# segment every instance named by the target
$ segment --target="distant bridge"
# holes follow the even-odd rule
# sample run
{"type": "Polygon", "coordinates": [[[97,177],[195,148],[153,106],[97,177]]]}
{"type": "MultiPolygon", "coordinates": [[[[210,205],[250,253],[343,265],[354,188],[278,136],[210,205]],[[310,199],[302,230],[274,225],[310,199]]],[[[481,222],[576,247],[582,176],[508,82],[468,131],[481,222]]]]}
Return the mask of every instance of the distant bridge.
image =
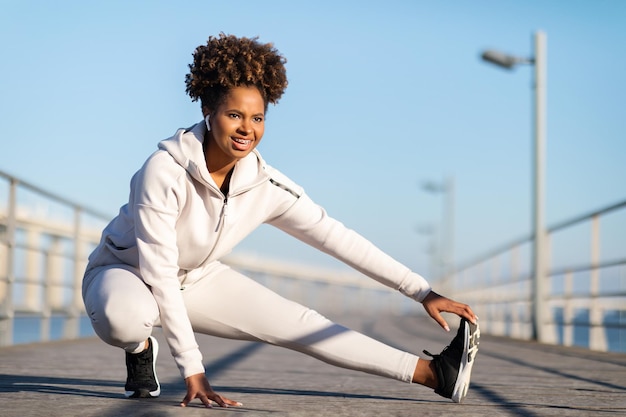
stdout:
{"type": "MultiPolygon", "coordinates": [[[[7,195],[6,201],[0,196],[0,346],[13,344],[14,317],[26,315],[41,318],[40,341],[50,340],[51,334],[51,318],[63,317],[62,337],[70,339],[79,337],[79,320],[84,314],[80,284],[88,255],[98,243],[102,229],[110,217],[54,194],[0,171],[0,195],[7,195]]],[[[589,260],[574,266],[565,265],[553,266],[546,274],[549,291],[538,298],[547,312],[542,323],[541,342],[568,345],[577,344],[581,331],[589,349],[604,351],[626,351],[626,247],[621,245],[621,257],[606,259],[600,256],[600,219],[626,215],[626,200],[551,228],[546,232],[553,238],[568,230],[578,231],[583,225],[590,228],[589,260]]],[[[450,271],[433,284],[445,294],[471,304],[481,319],[482,332],[522,339],[533,338],[533,311],[537,299],[532,292],[533,273],[526,256],[533,237],[528,236],[504,246],[473,262],[450,271]]],[[[287,297],[321,311],[343,313],[368,311],[399,314],[416,311],[414,302],[356,272],[330,270],[308,265],[297,265],[253,256],[233,254],[224,261],[287,297]]],[[[626,218],[622,217],[618,221],[626,223],[626,218]]]]}

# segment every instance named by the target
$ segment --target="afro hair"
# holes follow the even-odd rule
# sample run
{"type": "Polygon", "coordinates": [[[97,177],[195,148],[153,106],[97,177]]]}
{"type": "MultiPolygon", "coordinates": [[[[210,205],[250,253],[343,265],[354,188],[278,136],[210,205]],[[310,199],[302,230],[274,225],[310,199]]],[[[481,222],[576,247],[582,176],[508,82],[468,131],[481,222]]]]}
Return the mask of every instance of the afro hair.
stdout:
{"type": "Polygon", "coordinates": [[[264,100],[266,109],[269,103],[276,104],[288,85],[285,66],[286,60],[270,43],[258,43],[258,37],[253,38],[239,37],[222,33],[217,37],[210,36],[206,45],[198,46],[193,55],[193,63],[189,65],[190,71],[186,76],[186,91],[193,101],[200,101],[203,108],[216,109],[230,89],[242,86],[253,86],[258,88],[264,100]]]}

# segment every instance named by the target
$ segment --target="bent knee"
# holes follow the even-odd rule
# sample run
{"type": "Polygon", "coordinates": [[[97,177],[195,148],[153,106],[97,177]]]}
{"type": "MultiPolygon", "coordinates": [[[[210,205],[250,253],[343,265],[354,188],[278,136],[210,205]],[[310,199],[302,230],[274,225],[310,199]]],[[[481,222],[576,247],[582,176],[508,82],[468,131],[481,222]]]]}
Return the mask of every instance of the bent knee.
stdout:
{"type": "Polygon", "coordinates": [[[95,309],[88,312],[92,326],[96,334],[106,343],[114,346],[123,348],[146,340],[151,334],[158,315],[152,314],[147,314],[147,311],[139,310],[135,308],[113,308],[105,306],[101,309],[95,309]]]}

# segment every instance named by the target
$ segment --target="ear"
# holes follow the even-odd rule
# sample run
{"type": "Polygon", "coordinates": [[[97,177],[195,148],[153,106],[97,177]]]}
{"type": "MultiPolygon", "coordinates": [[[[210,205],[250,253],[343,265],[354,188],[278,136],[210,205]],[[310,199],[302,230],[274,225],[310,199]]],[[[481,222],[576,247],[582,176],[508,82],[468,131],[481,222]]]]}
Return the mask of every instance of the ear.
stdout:
{"type": "Polygon", "coordinates": [[[211,130],[210,123],[211,125],[210,118],[211,112],[209,108],[205,106],[202,106],[202,111],[207,129],[210,131],[211,130]]]}

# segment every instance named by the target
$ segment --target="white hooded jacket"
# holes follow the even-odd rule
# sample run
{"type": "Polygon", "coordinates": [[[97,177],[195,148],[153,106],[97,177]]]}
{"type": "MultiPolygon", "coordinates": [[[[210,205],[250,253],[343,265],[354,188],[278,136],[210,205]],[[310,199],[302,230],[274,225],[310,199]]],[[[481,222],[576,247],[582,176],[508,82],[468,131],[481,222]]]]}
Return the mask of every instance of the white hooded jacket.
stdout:
{"type": "Polygon", "coordinates": [[[329,216],[304,193],[303,189],[272,167],[268,166],[256,150],[237,162],[232,175],[228,195],[223,194],[212,179],[206,166],[202,144],[207,130],[203,121],[186,130],[180,128],[174,136],[159,143],[158,149],[132,178],[129,200],[105,229],[99,245],[90,256],[87,271],[100,266],[118,264],[132,268],[151,289],[159,308],[161,324],[172,354],[184,378],[204,371],[201,355],[184,305],[181,288],[222,267],[219,260],[262,223],[271,224],[302,241],[342,261],[366,275],[420,302],[432,290],[426,280],[384,253],[363,237],[329,216]]]}

